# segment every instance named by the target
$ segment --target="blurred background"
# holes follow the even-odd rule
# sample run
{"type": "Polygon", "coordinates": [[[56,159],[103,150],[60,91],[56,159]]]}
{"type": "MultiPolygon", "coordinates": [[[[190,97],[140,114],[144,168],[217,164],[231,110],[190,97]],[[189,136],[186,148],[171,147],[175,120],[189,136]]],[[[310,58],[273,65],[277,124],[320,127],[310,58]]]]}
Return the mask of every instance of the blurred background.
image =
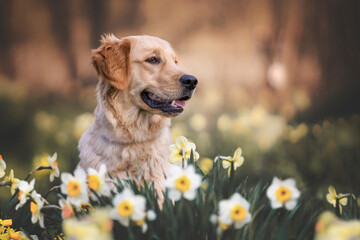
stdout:
{"type": "MultiPolygon", "coordinates": [[[[98,47],[102,33],[113,33],[120,38],[127,35],[142,34],[154,35],[169,41],[177,52],[181,66],[200,80],[197,91],[187,106],[183,115],[173,120],[172,130],[174,137],[183,135],[195,142],[201,157],[200,164],[205,169],[210,166],[214,157],[218,155],[232,155],[237,147],[242,147],[245,162],[238,173],[240,177],[248,177],[250,182],[259,180],[270,181],[273,176],[296,178],[301,189],[305,189],[322,198],[327,191],[327,186],[333,184],[339,192],[351,192],[359,195],[360,118],[359,95],[360,57],[360,2],[355,0],[346,1],[334,0],[313,1],[265,0],[200,0],[196,1],[136,0],[80,0],[74,1],[38,0],[34,1],[0,0],[0,153],[8,165],[7,174],[13,167],[16,177],[23,179],[29,171],[40,165],[47,165],[47,156],[57,151],[60,171],[73,171],[79,159],[77,143],[82,134],[94,120],[96,73],[91,65],[90,50],[98,47]]],[[[1,207],[9,195],[8,189],[0,188],[0,201],[1,207]]],[[[48,181],[37,181],[36,186],[40,189],[48,189],[48,181]]],[[[48,178],[49,172],[35,174],[38,179],[48,178]]]]}

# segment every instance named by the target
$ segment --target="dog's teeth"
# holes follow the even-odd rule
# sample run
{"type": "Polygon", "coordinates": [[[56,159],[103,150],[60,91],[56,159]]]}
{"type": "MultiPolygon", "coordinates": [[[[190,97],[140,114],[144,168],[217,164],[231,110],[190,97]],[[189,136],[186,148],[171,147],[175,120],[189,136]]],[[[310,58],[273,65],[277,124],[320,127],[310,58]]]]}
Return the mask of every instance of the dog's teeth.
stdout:
{"type": "Polygon", "coordinates": [[[171,103],[171,106],[176,107],[175,101],[174,99],[171,103]]]}

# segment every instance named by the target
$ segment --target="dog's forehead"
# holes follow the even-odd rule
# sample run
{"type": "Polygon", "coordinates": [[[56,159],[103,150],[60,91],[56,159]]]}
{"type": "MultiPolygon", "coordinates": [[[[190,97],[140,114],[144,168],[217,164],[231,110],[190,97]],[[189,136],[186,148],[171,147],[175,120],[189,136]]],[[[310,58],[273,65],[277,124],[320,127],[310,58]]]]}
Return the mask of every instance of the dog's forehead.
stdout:
{"type": "Polygon", "coordinates": [[[132,41],[132,45],[131,50],[135,53],[150,53],[159,51],[168,54],[175,57],[175,53],[173,49],[170,44],[166,41],[157,37],[156,37],[144,35],[142,36],[133,36],[128,38],[132,41]]]}

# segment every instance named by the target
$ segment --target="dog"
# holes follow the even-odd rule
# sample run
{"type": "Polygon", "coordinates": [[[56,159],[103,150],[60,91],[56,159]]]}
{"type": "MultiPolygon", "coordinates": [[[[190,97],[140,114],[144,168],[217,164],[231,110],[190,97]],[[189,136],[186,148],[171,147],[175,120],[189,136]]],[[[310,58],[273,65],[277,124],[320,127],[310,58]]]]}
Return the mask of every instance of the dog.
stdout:
{"type": "Polygon", "coordinates": [[[198,81],[194,76],[185,73],[178,65],[176,54],[168,42],[159,38],[147,35],[126,37],[119,39],[112,34],[102,36],[100,47],[92,51],[92,63],[96,70],[99,78],[97,86],[97,105],[94,112],[96,120],[82,136],[79,142],[80,159],[79,166],[84,169],[91,168],[98,169],[101,164],[106,164],[108,171],[113,177],[117,176],[121,179],[127,178],[127,171],[131,178],[145,179],[150,182],[154,182],[155,189],[160,199],[165,187],[165,178],[170,166],[168,146],[173,142],[170,130],[171,118],[177,116],[183,112],[186,103],[194,94],[198,81]]]}

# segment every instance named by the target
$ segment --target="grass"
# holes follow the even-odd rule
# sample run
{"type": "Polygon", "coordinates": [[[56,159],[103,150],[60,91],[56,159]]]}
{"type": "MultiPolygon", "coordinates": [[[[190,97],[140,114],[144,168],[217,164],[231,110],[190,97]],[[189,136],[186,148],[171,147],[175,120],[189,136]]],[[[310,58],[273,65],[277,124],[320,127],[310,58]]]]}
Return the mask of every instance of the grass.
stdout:
{"type": "MultiPolygon", "coordinates": [[[[192,153],[188,163],[195,166],[196,173],[202,177],[202,184],[196,193],[196,197],[192,200],[188,200],[182,197],[179,201],[172,201],[168,196],[168,190],[164,193],[165,197],[163,204],[159,204],[153,184],[145,181],[142,185],[137,184],[138,180],[130,179],[123,181],[117,178],[113,179],[116,186],[117,192],[121,193],[125,187],[131,189],[135,194],[143,196],[146,200],[146,208],[155,211],[157,218],[153,221],[145,221],[148,225],[148,230],[144,233],[136,223],[131,221],[129,226],[124,226],[115,220],[111,235],[115,239],[161,239],[165,240],[214,239],[254,239],[258,240],[267,239],[313,239],[315,234],[314,227],[320,214],[332,207],[322,199],[318,198],[305,189],[300,189],[301,194],[294,209],[288,210],[284,208],[272,209],[271,205],[266,193],[270,183],[260,179],[250,182],[248,176],[243,176],[240,172],[241,167],[235,170],[232,162],[230,172],[222,167],[221,160],[216,161],[206,175],[193,159],[192,153]],[[250,203],[249,211],[252,216],[250,223],[239,229],[235,229],[233,225],[228,226],[228,230],[220,230],[218,223],[210,221],[211,215],[219,213],[219,202],[232,196],[234,193],[238,193],[250,203]]],[[[63,232],[62,223],[68,219],[63,220],[62,210],[58,205],[58,199],[67,198],[66,194],[61,193],[58,187],[53,187],[49,193],[43,196],[45,199],[52,195],[57,197],[40,210],[45,219],[45,228],[41,228],[37,223],[31,223],[30,200],[16,212],[14,207],[18,202],[18,190],[4,209],[0,209],[1,219],[13,219],[11,228],[20,231],[30,239],[35,235],[41,239],[65,238],[63,232]]],[[[91,200],[89,206],[78,209],[74,206],[75,218],[81,223],[99,209],[104,208],[113,208],[112,200],[117,193],[112,191],[111,197],[101,196],[92,191],[96,196],[95,200],[91,200]]],[[[359,219],[360,211],[354,198],[350,195],[348,205],[343,209],[342,219],[359,219]]],[[[77,231],[82,227],[74,226],[76,228],[64,233],[76,236],[82,236],[77,231]]],[[[4,237],[10,227],[0,227],[4,237]]],[[[37,169],[43,170],[48,168],[43,166],[37,169]]],[[[33,176],[28,175],[26,180],[33,176]]],[[[105,218],[111,218],[108,214],[105,218]]]]}

